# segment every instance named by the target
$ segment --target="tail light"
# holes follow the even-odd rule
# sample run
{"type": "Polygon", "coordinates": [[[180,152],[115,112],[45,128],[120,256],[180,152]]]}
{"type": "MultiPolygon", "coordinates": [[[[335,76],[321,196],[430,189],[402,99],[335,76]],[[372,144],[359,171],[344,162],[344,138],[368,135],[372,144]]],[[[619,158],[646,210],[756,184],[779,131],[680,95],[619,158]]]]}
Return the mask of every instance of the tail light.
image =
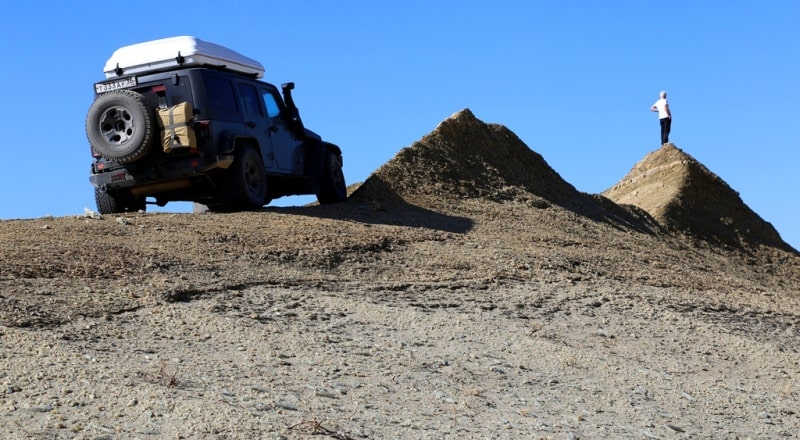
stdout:
{"type": "Polygon", "coordinates": [[[195,122],[195,126],[196,134],[201,137],[206,138],[211,137],[211,122],[208,120],[204,120],[195,122]]]}

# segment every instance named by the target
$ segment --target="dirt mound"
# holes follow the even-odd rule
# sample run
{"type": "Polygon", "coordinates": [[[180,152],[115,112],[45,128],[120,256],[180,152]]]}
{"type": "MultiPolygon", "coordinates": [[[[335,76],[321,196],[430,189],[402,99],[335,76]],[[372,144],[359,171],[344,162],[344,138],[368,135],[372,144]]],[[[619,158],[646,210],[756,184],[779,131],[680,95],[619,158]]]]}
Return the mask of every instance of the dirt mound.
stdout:
{"type": "Polygon", "coordinates": [[[765,221],[748,207],[728,184],[692,157],[672,144],[666,144],[636,164],[622,180],[601,194],[618,204],[637,206],[647,212],[670,230],[685,232],[712,243],[740,248],[754,248],[762,245],[792,251],[791,247],[783,241],[772,225],[765,221]]]}
{"type": "Polygon", "coordinates": [[[570,205],[579,202],[585,197],[556,173],[540,155],[530,149],[512,131],[501,125],[485,123],[476,118],[470,110],[464,109],[441,122],[436,129],[408,147],[404,148],[391,160],[378,169],[354,194],[355,198],[389,201],[394,197],[410,200],[422,201],[432,198],[441,201],[453,198],[480,198],[499,201],[523,198],[531,200],[531,194],[553,204],[570,205]]]}
{"type": "MultiPolygon", "coordinates": [[[[635,207],[621,207],[602,196],[579,192],[550,167],[541,155],[532,150],[507,127],[497,124],[488,124],[476,118],[469,109],[464,109],[444,120],[431,132],[404,149],[372,174],[360,187],[352,190],[351,200],[397,211],[406,211],[410,208],[423,208],[437,212],[449,205],[457,205],[459,200],[469,199],[477,203],[492,202],[501,203],[511,201],[541,210],[556,206],[589,219],[643,232],[653,233],[661,228],[647,213],[635,207]]],[[[570,216],[568,222],[574,222],[576,217],[570,216]]]]}
{"type": "Polygon", "coordinates": [[[775,229],[744,204],[736,191],[696,160],[670,143],[648,155],[634,167],[621,182],[598,196],[579,192],[548,165],[541,155],[533,151],[509,129],[499,124],[488,124],[476,118],[469,109],[464,109],[441,122],[433,131],[400,152],[376,171],[352,194],[351,199],[379,205],[383,208],[401,210],[416,207],[438,210],[461,199],[496,202],[517,201],[538,208],[546,208],[555,205],[591,219],[642,232],[657,234],[668,231],[688,234],[717,246],[727,246],[750,252],[761,246],[796,252],[782,240],[775,229]]]}

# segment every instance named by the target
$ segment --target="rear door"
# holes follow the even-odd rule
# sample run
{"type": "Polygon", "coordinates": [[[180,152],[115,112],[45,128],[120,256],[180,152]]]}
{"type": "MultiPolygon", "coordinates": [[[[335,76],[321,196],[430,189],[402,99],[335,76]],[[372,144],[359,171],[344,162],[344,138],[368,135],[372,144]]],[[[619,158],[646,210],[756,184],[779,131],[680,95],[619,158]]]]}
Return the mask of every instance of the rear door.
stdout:
{"type": "Polygon", "coordinates": [[[303,141],[295,138],[287,123],[280,115],[285,114],[283,102],[276,88],[265,84],[260,84],[260,91],[263,104],[266,110],[269,126],[268,131],[272,146],[275,162],[279,171],[297,175],[303,174],[304,169],[304,162],[303,141]]]}
{"type": "Polygon", "coordinates": [[[238,86],[246,128],[247,133],[258,141],[260,147],[265,169],[269,170],[275,168],[275,162],[274,147],[272,142],[271,133],[272,133],[270,120],[267,116],[260,94],[258,87],[253,83],[246,81],[239,81],[238,86]]]}

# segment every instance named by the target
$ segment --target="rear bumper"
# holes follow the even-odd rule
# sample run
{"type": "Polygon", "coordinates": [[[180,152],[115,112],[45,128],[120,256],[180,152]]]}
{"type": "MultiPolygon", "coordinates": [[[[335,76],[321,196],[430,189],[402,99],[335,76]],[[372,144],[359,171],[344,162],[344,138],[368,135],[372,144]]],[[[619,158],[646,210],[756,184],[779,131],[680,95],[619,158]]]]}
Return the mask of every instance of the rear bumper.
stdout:
{"type": "Polygon", "coordinates": [[[114,162],[97,161],[92,164],[89,180],[94,187],[105,190],[129,189],[133,192],[142,195],[147,195],[162,191],[158,188],[164,188],[164,190],[174,189],[175,185],[183,186],[180,182],[187,181],[191,178],[202,175],[212,170],[229,168],[233,161],[233,155],[222,155],[209,160],[202,158],[184,158],[155,165],[151,164],[144,166],[140,164],[121,165],[114,162]]]}

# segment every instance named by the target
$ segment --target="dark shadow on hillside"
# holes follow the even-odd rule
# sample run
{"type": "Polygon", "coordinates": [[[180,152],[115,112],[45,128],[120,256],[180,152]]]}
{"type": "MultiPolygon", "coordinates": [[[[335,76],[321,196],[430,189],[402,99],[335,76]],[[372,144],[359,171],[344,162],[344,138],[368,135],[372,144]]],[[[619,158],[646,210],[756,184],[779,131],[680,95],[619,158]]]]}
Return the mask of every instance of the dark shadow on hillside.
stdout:
{"type": "Polygon", "coordinates": [[[648,213],[640,208],[633,205],[620,205],[601,195],[592,195],[591,197],[599,210],[593,210],[589,212],[572,211],[589,218],[610,224],[618,228],[629,229],[635,230],[642,233],[652,235],[660,235],[668,233],[667,229],[648,213]]]}
{"type": "Polygon", "coordinates": [[[472,229],[474,222],[469,218],[441,213],[408,203],[383,181],[377,177],[373,175],[344,202],[330,205],[315,205],[303,207],[270,207],[265,210],[277,213],[286,213],[311,217],[358,222],[360,223],[423,228],[453,233],[464,234],[472,229]]]}

